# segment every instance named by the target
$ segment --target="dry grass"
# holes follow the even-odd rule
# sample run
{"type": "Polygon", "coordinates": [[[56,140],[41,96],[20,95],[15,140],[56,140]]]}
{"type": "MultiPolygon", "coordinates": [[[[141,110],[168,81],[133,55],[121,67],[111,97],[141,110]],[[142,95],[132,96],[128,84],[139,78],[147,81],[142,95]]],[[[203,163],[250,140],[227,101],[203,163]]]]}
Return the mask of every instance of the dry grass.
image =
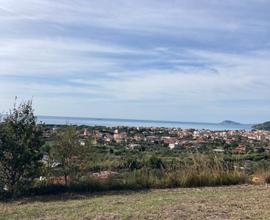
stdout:
{"type": "Polygon", "coordinates": [[[171,189],[134,192],[124,192],[89,195],[69,195],[57,196],[37,197],[30,199],[26,199],[10,203],[0,203],[0,219],[82,219],[183,219],[259,219],[270,219],[270,211],[269,207],[270,201],[270,188],[260,185],[254,186],[250,185],[241,186],[221,187],[191,188],[171,189]]]}
{"type": "Polygon", "coordinates": [[[257,170],[254,174],[251,179],[251,183],[254,184],[265,184],[263,183],[269,184],[270,182],[270,174],[269,170],[265,170],[263,169],[261,170],[257,170]]]}

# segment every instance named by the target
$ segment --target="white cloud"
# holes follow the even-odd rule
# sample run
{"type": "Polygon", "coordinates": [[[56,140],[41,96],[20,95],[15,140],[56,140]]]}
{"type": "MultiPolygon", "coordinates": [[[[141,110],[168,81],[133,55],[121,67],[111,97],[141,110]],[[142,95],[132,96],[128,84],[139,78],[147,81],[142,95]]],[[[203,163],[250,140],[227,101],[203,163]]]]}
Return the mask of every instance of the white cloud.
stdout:
{"type": "MultiPolygon", "coordinates": [[[[66,74],[69,72],[84,72],[86,73],[115,70],[120,65],[117,65],[117,61],[106,57],[106,55],[138,55],[147,53],[138,49],[130,48],[90,41],[81,41],[74,39],[66,39],[62,38],[60,39],[23,39],[5,40],[0,43],[1,50],[0,51],[0,75],[32,75],[41,74],[45,75],[66,74]],[[97,57],[96,54],[104,54],[104,57],[97,57]]],[[[148,51],[148,54],[155,54],[148,51]]]]}
{"type": "MultiPolygon", "coordinates": [[[[171,33],[175,31],[182,34],[186,29],[213,30],[235,31],[248,25],[253,25],[256,20],[248,17],[244,19],[238,20],[245,12],[249,13],[254,5],[254,7],[259,5],[261,10],[268,5],[267,2],[248,1],[225,1],[217,3],[214,1],[187,1],[187,0],[179,2],[175,1],[158,1],[154,0],[146,1],[142,0],[136,1],[119,0],[113,1],[108,0],[90,1],[70,1],[22,0],[18,1],[14,0],[7,1],[1,0],[1,8],[6,12],[4,18],[8,19],[12,22],[17,21],[22,22],[41,21],[52,22],[60,24],[95,26],[101,27],[133,30],[149,32],[150,31],[167,32],[171,33]]],[[[263,20],[258,16],[258,19],[262,25],[263,20]]],[[[268,27],[268,23],[264,22],[268,27]]]]}
{"type": "Polygon", "coordinates": [[[270,86],[270,77],[268,70],[270,67],[270,53],[254,53],[245,55],[225,54],[202,51],[191,51],[198,60],[202,59],[214,64],[209,68],[214,68],[216,72],[212,72],[208,69],[192,67],[180,70],[148,70],[144,75],[144,71],[134,72],[125,72],[118,78],[110,80],[102,79],[95,80],[75,79],[70,81],[79,83],[83,85],[97,85],[113,97],[122,100],[166,99],[175,102],[179,102],[189,100],[189,102],[210,101],[214,101],[230,99],[232,100],[247,99],[268,99],[268,94],[270,86]]]}

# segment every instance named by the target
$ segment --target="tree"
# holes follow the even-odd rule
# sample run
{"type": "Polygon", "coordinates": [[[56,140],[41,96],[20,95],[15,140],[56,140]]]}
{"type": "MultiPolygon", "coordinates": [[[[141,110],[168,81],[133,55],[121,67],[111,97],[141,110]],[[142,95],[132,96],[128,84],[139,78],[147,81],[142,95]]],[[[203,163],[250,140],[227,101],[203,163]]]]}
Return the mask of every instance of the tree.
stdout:
{"type": "Polygon", "coordinates": [[[80,151],[82,147],[80,145],[79,141],[79,137],[77,134],[75,127],[66,125],[64,129],[57,134],[55,145],[53,147],[51,151],[51,155],[54,160],[60,163],[60,169],[64,176],[65,183],[66,187],[69,183],[69,178],[67,178],[71,176],[76,172],[76,168],[78,168],[78,158],[80,155],[80,151]]]}
{"type": "Polygon", "coordinates": [[[39,176],[39,172],[41,165],[41,161],[42,157],[41,148],[43,144],[42,130],[42,126],[37,124],[37,122],[32,105],[32,101],[22,102],[19,106],[14,103],[14,108],[9,112],[0,125],[0,181],[10,195],[14,196],[19,193],[23,189],[31,186],[33,179],[39,176]]]}

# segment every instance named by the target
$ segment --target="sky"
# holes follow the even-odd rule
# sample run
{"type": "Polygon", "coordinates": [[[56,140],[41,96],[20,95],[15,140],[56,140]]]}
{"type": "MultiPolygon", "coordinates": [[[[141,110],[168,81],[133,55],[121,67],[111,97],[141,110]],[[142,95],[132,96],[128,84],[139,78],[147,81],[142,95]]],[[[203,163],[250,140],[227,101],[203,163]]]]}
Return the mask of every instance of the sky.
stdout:
{"type": "Polygon", "coordinates": [[[13,105],[15,95],[20,101],[32,99],[36,114],[46,115],[114,118],[171,120],[178,121],[218,122],[225,120],[232,120],[244,123],[254,123],[270,120],[270,0],[264,0],[104,0],[0,0],[0,112],[6,112],[13,105]]]}

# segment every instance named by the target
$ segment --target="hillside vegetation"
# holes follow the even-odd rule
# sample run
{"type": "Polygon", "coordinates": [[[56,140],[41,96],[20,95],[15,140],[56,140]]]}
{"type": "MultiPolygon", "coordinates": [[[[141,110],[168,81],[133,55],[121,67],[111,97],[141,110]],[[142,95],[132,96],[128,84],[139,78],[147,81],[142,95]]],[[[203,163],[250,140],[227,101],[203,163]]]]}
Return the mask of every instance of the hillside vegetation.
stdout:
{"type": "Polygon", "coordinates": [[[260,124],[258,124],[252,127],[255,129],[259,130],[263,130],[270,131],[270,121],[260,124]]]}

